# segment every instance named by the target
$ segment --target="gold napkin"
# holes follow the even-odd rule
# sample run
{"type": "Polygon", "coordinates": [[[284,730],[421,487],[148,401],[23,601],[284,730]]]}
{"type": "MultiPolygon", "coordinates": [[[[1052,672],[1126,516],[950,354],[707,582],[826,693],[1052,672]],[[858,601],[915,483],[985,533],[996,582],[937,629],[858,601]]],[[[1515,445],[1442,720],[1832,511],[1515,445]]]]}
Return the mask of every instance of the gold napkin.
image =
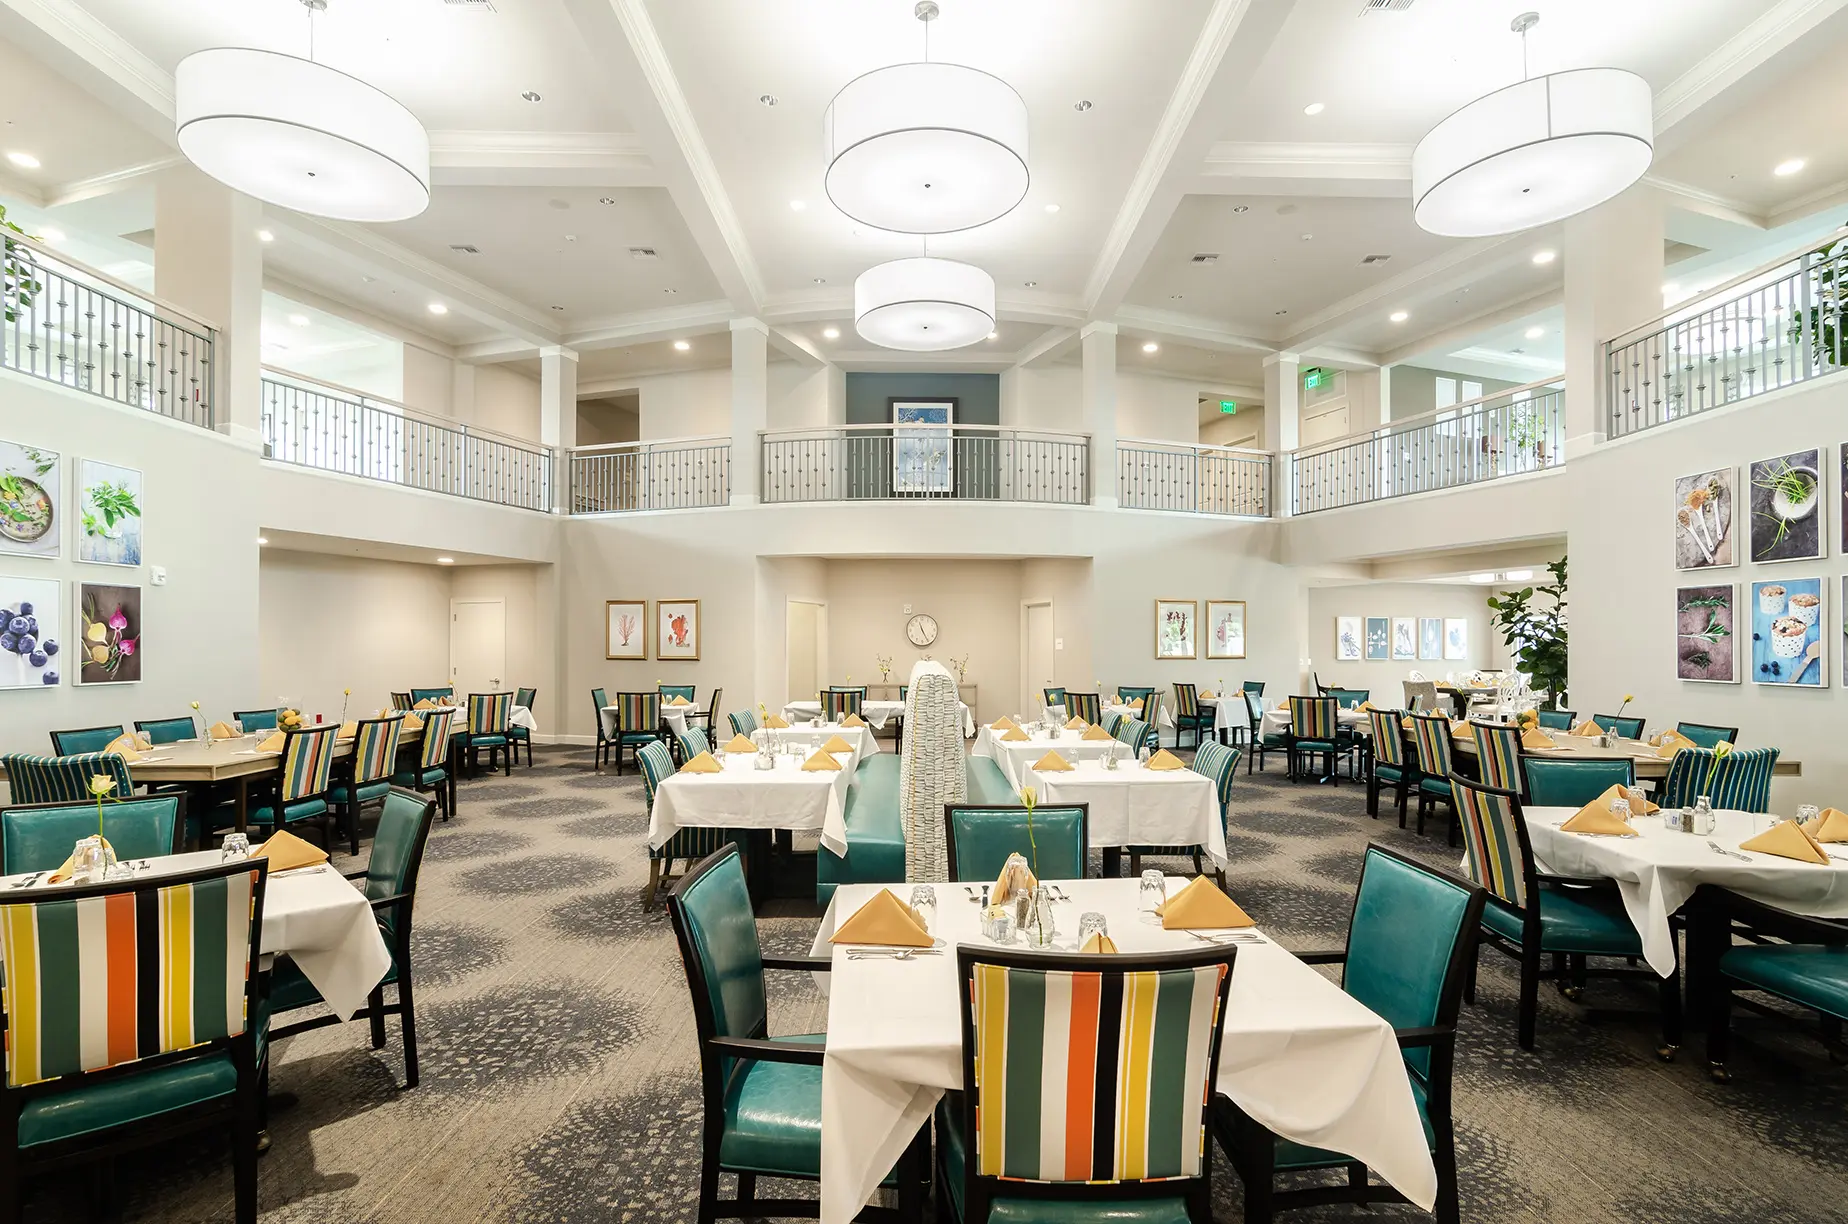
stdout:
{"type": "Polygon", "coordinates": [[[1613,836],[1633,836],[1637,833],[1628,823],[1618,818],[1611,813],[1604,799],[1600,798],[1588,804],[1572,817],[1561,825],[1562,831],[1613,836]]]}
{"type": "Polygon", "coordinates": [[[757,749],[756,745],[746,736],[738,734],[723,747],[727,753],[755,753],[757,749]]]}
{"type": "Polygon", "coordinates": [[[822,750],[818,750],[805,761],[801,768],[805,771],[821,772],[826,771],[838,771],[842,768],[840,764],[829,752],[822,750]]]}
{"type": "Polygon", "coordinates": [[[1376,708],[1369,699],[1359,704],[1356,708],[1358,712],[1370,712],[1376,708]]]}
{"type": "Polygon", "coordinates": [[[1100,726],[1094,726],[1086,729],[1080,739],[1084,741],[1101,742],[1109,742],[1114,738],[1100,726]]]}
{"type": "Polygon", "coordinates": [[[680,768],[678,772],[685,773],[692,773],[715,774],[723,772],[723,768],[709,752],[702,751],[685,762],[680,768]]]}
{"type": "Polygon", "coordinates": [[[1402,728],[1406,730],[1415,730],[1415,725],[1413,720],[1409,715],[1401,719],[1402,728]]]}
{"type": "MultiPolygon", "coordinates": [[[[62,883],[70,878],[74,868],[75,852],[74,850],[59,867],[44,882],[50,884],[62,883]]],[[[102,838],[102,844],[112,852],[113,848],[107,838],[102,838]]]]}
{"type": "Polygon", "coordinates": [[[356,720],[341,724],[336,736],[337,740],[356,739],[358,729],[356,720]]]}
{"type": "Polygon", "coordinates": [[[1086,728],[1088,724],[1081,718],[1074,715],[1063,725],[1067,729],[1082,730],[1086,728]]]}
{"type": "Polygon", "coordinates": [[[1210,691],[1202,691],[1197,694],[1197,700],[1215,700],[1215,694],[1210,691]]]}
{"type": "Polygon", "coordinates": [[[1812,821],[1803,824],[1803,830],[1818,842],[1848,842],[1848,814],[1831,807],[1823,809],[1812,821]]]}
{"type": "Polygon", "coordinates": [[[1473,742],[1473,733],[1467,720],[1452,720],[1449,727],[1454,738],[1473,742]]]}
{"type": "Polygon", "coordinates": [[[1017,729],[1018,725],[1010,718],[1004,715],[989,726],[992,731],[1004,731],[1013,729],[1017,729]]]}
{"type": "Polygon", "coordinates": [[[1086,953],[1099,953],[1114,954],[1118,952],[1118,948],[1110,936],[1100,931],[1092,933],[1081,947],[1079,952],[1086,953]]]}
{"type": "Polygon", "coordinates": [[[1146,767],[1151,770],[1168,771],[1185,769],[1185,764],[1177,757],[1165,749],[1161,749],[1152,755],[1146,767]]]}
{"type": "Polygon", "coordinates": [[[1648,800],[1646,793],[1639,787],[1624,787],[1614,784],[1593,802],[1601,804],[1609,811],[1611,800],[1621,797],[1627,800],[1633,815],[1650,815],[1659,812],[1659,807],[1648,800]]]}
{"type": "Polygon", "coordinates": [[[1828,865],[1830,857],[1821,848],[1816,839],[1794,820],[1784,820],[1767,831],[1739,844],[1741,850],[1764,853],[1819,865],[1828,865]]]}
{"type": "Polygon", "coordinates": [[[834,735],[827,742],[822,745],[822,751],[832,754],[850,754],[854,753],[854,747],[838,735],[834,735]]]}
{"type": "Polygon", "coordinates": [[[694,704],[691,700],[681,695],[677,695],[667,703],[674,706],[690,706],[694,704]]]}
{"type": "Polygon", "coordinates": [[[1572,729],[1571,734],[1575,736],[1590,737],[1596,737],[1602,735],[1603,731],[1593,719],[1588,719],[1578,726],[1572,729]]]}
{"type": "Polygon", "coordinates": [[[1130,708],[1140,712],[1143,707],[1143,698],[1137,698],[1127,703],[1130,708]]]}
{"type": "Polygon", "coordinates": [[[778,729],[787,729],[790,724],[779,715],[771,714],[766,717],[764,724],[765,728],[778,729]]]}
{"type": "Polygon", "coordinates": [[[1545,732],[1536,727],[1525,730],[1520,738],[1522,746],[1529,749],[1548,750],[1557,747],[1545,732]]]}
{"type": "Polygon", "coordinates": [[[1164,929],[1181,930],[1237,928],[1255,926],[1254,921],[1228,896],[1204,876],[1200,876],[1158,907],[1164,929]]]}
{"type": "Polygon", "coordinates": [[[406,731],[421,731],[423,727],[423,720],[416,715],[408,712],[404,715],[403,724],[401,730],[406,731]]]}
{"type": "Polygon", "coordinates": [[[852,727],[859,728],[867,725],[859,715],[854,713],[850,713],[839,723],[843,727],[852,727]]]}
{"type": "Polygon", "coordinates": [[[226,722],[221,721],[215,723],[209,728],[208,735],[211,740],[229,739],[239,737],[241,733],[226,722]]]}
{"type": "Polygon", "coordinates": [[[255,751],[261,753],[279,753],[283,751],[287,739],[282,731],[276,731],[259,743],[255,751]]]}
{"type": "Polygon", "coordinates": [[[830,938],[830,943],[917,947],[930,947],[934,943],[921,917],[888,889],[880,889],[874,896],[843,923],[830,938]]]}
{"type": "Polygon", "coordinates": [[[438,708],[437,703],[428,698],[424,698],[416,702],[412,709],[421,710],[429,710],[438,708]]]}
{"type": "Polygon", "coordinates": [[[1032,767],[1037,771],[1063,772],[1072,770],[1072,766],[1056,751],[1049,751],[1032,767]]]}
{"type": "Polygon", "coordinates": [[[122,756],[126,762],[134,762],[138,760],[140,755],[134,737],[127,732],[110,741],[103,751],[107,753],[116,753],[122,756]]]}
{"type": "Polygon", "coordinates": [[[1024,742],[1031,738],[1017,727],[1006,732],[1000,737],[1003,741],[1012,742],[1024,742]]]}
{"type": "Polygon", "coordinates": [[[268,840],[252,851],[251,858],[263,857],[269,861],[271,873],[328,862],[327,852],[283,829],[278,829],[268,840]]]}
{"type": "Polygon", "coordinates": [[[1657,742],[1658,749],[1667,750],[1661,754],[1672,757],[1674,751],[1684,748],[1698,747],[1695,743],[1677,730],[1671,729],[1662,732],[1657,742]]]}

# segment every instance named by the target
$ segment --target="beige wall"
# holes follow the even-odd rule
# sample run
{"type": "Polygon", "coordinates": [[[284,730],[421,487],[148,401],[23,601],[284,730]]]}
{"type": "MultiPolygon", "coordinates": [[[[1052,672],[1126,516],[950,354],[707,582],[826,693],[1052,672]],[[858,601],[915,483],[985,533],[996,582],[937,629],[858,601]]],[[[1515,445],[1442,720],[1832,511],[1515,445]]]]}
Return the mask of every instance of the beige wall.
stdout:
{"type": "Polygon", "coordinates": [[[731,377],[729,368],[722,368],[644,377],[624,381],[623,390],[633,390],[640,396],[640,437],[645,440],[730,434],[731,377]]]}
{"type": "MultiPolygon", "coordinates": [[[[550,730],[555,723],[545,715],[557,675],[542,617],[541,580],[550,567],[529,565],[469,565],[449,569],[451,600],[501,600],[504,607],[506,672],[503,687],[510,692],[526,686],[538,690],[538,716],[542,730],[550,730]]],[[[443,644],[447,651],[447,634],[443,644]]]]}
{"type": "Polygon", "coordinates": [[[1240,446],[1251,449],[1262,449],[1264,434],[1264,408],[1260,405],[1248,405],[1241,399],[1238,414],[1218,414],[1200,427],[1199,442],[1217,445],[1240,446]]]}
{"type": "Polygon", "coordinates": [[[502,365],[488,364],[475,367],[474,377],[474,401],[468,423],[533,442],[539,438],[540,408],[540,386],[538,381],[502,365]]]}
{"type": "MultiPolygon", "coordinates": [[[[1021,563],[1021,603],[1051,603],[1055,638],[1054,684],[1064,687],[1080,686],[1092,670],[1092,562],[1089,558],[1029,559],[1021,563]]],[[[1022,691],[1017,703],[1028,708],[1041,695],[1022,691]]],[[[1023,619],[1020,649],[1025,649],[1023,619]]]]}
{"type": "Polygon", "coordinates": [[[1324,685],[1370,690],[1375,698],[1397,706],[1403,699],[1402,683],[1413,669],[1422,672],[1427,679],[1440,680],[1448,672],[1498,666],[1501,661],[1485,600],[1490,592],[1486,587],[1431,583],[1367,583],[1351,586],[1310,588],[1307,601],[1312,669],[1324,685]],[[1464,618],[1469,622],[1469,656],[1465,661],[1445,660],[1336,662],[1335,656],[1335,618],[1341,616],[1464,618]]]}
{"type": "Polygon", "coordinates": [[[1117,429],[1119,437],[1190,443],[1199,441],[1199,384],[1193,381],[1119,370],[1117,382],[1117,429]]]}
{"type": "Polygon", "coordinates": [[[493,431],[534,442],[539,436],[539,382],[504,365],[460,363],[442,355],[409,343],[403,345],[403,404],[421,412],[447,417],[466,425],[493,431]]]}

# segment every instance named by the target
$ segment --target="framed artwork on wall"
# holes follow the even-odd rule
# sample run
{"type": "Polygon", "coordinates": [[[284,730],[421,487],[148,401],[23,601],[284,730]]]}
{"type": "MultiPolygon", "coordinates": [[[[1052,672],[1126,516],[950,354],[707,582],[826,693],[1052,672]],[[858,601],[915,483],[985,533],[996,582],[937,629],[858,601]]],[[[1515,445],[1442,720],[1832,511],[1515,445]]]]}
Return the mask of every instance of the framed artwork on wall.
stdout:
{"type": "Polygon", "coordinates": [[[1218,601],[1210,600],[1205,602],[1208,622],[1207,655],[1208,659],[1242,659],[1246,657],[1246,614],[1247,606],[1245,601],[1218,601]]]}
{"type": "Polygon", "coordinates": [[[77,582],[76,651],[80,664],[76,669],[76,684],[86,685],[138,683],[142,678],[144,661],[140,586],[77,582]]]}
{"type": "Polygon", "coordinates": [[[1416,618],[1392,618],[1392,658],[1398,661],[1415,660],[1417,656],[1417,625],[1416,618]]]}
{"type": "Polygon", "coordinates": [[[1391,656],[1391,634],[1390,619],[1385,617],[1366,617],[1365,622],[1365,659],[1372,661],[1382,661],[1389,660],[1391,656]]]}
{"type": "Polygon", "coordinates": [[[1754,683],[1806,687],[1825,687],[1829,684],[1824,636],[1824,579],[1817,578],[1756,581],[1752,585],[1752,679],[1754,683]]]}
{"type": "Polygon", "coordinates": [[[59,453],[0,439],[0,553],[52,559],[61,555],[60,504],[61,462],[59,453]]]}
{"type": "Polygon", "coordinates": [[[1337,661],[1359,661],[1363,658],[1362,647],[1363,624],[1360,616],[1337,616],[1336,621],[1336,634],[1335,657],[1337,661]]]}
{"type": "Polygon", "coordinates": [[[1764,563],[1819,559],[1824,556],[1824,535],[1822,451],[1818,448],[1753,462],[1750,466],[1751,560],[1764,563]]]}
{"type": "Polygon", "coordinates": [[[77,504],[76,555],[80,562],[138,567],[142,564],[143,540],[142,473],[136,469],[81,458],[76,461],[77,504]]]}
{"type": "Polygon", "coordinates": [[[952,431],[945,427],[955,424],[959,402],[954,398],[922,401],[893,398],[888,401],[889,415],[893,425],[891,488],[894,496],[951,496],[955,491],[955,475],[952,457],[952,431]],[[926,427],[906,429],[906,425],[926,427]]]}
{"type": "Polygon", "coordinates": [[[608,600],[606,604],[606,658],[614,660],[631,659],[639,660],[647,658],[647,604],[645,600],[608,600]]]}
{"type": "Polygon", "coordinates": [[[1469,624],[1467,618],[1444,618],[1444,659],[1452,661],[1468,660],[1469,624]]]}
{"type": "Polygon", "coordinates": [[[1681,570],[1730,567],[1738,564],[1739,558],[1735,544],[1736,503],[1735,492],[1736,469],[1729,467],[1678,478],[1675,484],[1675,566],[1681,570]]]}
{"type": "Polygon", "coordinates": [[[1196,658],[1196,603],[1192,600],[1156,599],[1155,604],[1155,659],[1191,660],[1196,658]]]}
{"type": "MultiPolygon", "coordinates": [[[[1848,556],[1848,442],[1844,442],[1839,446],[1841,478],[1839,503],[1842,538],[1842,554],[1848,556]]],[[[1844,666],[1848,668],[1848,658],[1844,658],[1844,666]]]]}
{"type": "Polygon", "coordinates": [[[1438,660],[1442,659],[1443,633],[1443,618],[1419,618],[1419,648],[1418,657],[1422,660],[1438,660]]]}
{"type": "Polygon", "coordinates": [[[661,600],[656,603],[656,659],[664,661],[697,661],[700,656],[700,618],[699,599],[682,600],[661,600]]]}
{"type": "Polygon", "coordinates": [[[1737,662],[1736,605],[1737,587],[1732,584],[1680,587],[1676,594],[1676,675],[1678,679],[1697,682],[1738,683],[1740,678],[1737,662]]]}
{"type": "Polygon", "coordinates": [[[42,688],[60,685],[65,656],[62,652],[61,587],[58,580],[0,575],[0,689],[42,688]]]}
{"type": "Polygon", "coordinates": [[[1848,688],[1848,574],[1842,578],[1842,602],[1839,606],[1841,610],[1842,622],[1842,651],[1843,685],[1848,688]]]}

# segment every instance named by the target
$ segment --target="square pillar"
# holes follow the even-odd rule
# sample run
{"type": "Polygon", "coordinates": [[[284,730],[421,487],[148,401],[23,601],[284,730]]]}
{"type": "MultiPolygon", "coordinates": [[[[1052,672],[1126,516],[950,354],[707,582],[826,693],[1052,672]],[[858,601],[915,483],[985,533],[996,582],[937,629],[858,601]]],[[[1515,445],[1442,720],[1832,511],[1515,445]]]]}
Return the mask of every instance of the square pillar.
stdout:
{"type": "Polygon", "coordinates": [[[1291,513],[1289,453],[1299,447],[1301,383],[1299,353],[1280,351],[1266,355],[1263,360],[1265,405],[1263,449],[1273,454],[1271,513],[1278,518],[1291,513]]]}
{"type": "Polygon", "coordinates": [[[1093,322],[1081,330],[1083,428],[1090,433],[1089,464],[1093,506],[1113,509],[1118,505],[1116,352],[1118,328],[1113,322],[1093,322]]]}
{"type": "Polygon", "coordinates": [[[163,170],[156,180],[155,219],[155,296],[210,322],[217,330],[213,348],[213,422],[217,431],[254,442],[261,439],[261,317],[263,269],[262,243],[257,235],[263,223],[260,202],[226,187],[188,164],[163,170]]]}
{"type": "Polygon", "coordinates": [[[551,499],[553,513],[568,514],[571,508],[571,450],[576,446],[578,355],[574,350],[560,346],[541,347],[540,443],[553,451],[551,499]]]}
{"type": "Polygon", "coordinates": [[[1611,201],[1565,221],[1565,444],[1569,455],[1608,436],[1608,391],[1603,344],[1663,314],[1664,206],[1658,190],[1640,182],[1611,201]]]}
{"type": "Polygon", "coordinates": [[[758,434],[768,426],[768,327],[755,317],[731,320],[731,412],[730,505],[753,505],[760,501],[761,468],[758,449],[758,434]]]}

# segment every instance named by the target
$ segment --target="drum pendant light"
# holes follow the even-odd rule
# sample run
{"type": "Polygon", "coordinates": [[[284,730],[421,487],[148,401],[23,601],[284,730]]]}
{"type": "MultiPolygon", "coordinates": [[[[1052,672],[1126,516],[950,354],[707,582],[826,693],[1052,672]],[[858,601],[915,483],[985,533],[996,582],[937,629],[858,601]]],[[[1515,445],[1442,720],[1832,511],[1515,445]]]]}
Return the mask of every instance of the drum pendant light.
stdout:
{"type": "Polygon", "coordinates": [[[994,280],[987,272],[971,264],[928,256],[891,261],[869,268],[855,279],[855,329],[863,339],[883,347],[914,352],[942,351],[966,346],[984,339],[995,327],[996,305],[994,280]]]}

